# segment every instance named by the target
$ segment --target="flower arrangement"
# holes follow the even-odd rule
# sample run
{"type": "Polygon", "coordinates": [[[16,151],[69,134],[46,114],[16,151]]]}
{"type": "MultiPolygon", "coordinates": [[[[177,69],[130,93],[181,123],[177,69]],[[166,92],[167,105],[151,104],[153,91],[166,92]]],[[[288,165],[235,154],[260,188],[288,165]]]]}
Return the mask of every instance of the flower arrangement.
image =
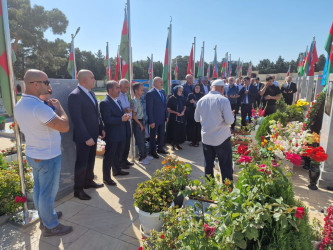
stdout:
{"type": "Polygon", "coordinates": [[[170,181],[160,180],[156,178],[152,178],[152,179],[145,182],[139,184],[133,196],[134,200],[134,206],[138,207],[141,211],[147,212],[151,214],[167,210],[170,206],[174,198],[171,191],[171,185],[170,181]]]}
{"type": "Polygon", "coordinates": [[[296,106],[298,107],[302,107],[310,105],[308,104],[310,103],[305,100],[307,99],[300,99],[296,102],[296,106]]]}
{"type": "Polygon", "coordinates": [[[308,146],[303,154],[303,156],[309,157],[314,164],[319,165],[320,162],[323,162],[327,160],[328,156],[325,152],[323,148],[321,146],[319,147],[314,147],[308,146]]]}
{"type": "Polygon", "coordinates": [[[254,131],[256,126],[261,124],[263,122],[266,110],[261,108],[259,109],[252,109],[252,119],[251,124],[248,125],[248,130],[250,131],[254,131]]]}
{"type": "Polygon", "coordinates": [[[324,236],[321,242],[320,246],[320,250],[331,249],[333,248],[333,238],[332,240],[333,234],[333,206],[329,206],[331,207],[327,208],[327,215],[324,220],[325,222],[324,229],[322,235],[324,236]]]}

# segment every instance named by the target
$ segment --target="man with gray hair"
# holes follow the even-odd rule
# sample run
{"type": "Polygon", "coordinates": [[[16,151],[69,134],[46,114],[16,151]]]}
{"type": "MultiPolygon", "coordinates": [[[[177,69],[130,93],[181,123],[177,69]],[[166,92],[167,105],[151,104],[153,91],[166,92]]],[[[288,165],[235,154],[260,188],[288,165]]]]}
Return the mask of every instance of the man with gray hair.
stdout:
{"type": "Polygon", "coordinates": [[[292,105],[293,101],[294,93],[298,92],[297,91],[297,88],[296,83],[292,82],[292,78],[293,77],[289,76],[287,77],[286,78],[285,83],[282,85],[281,90],[283,97],[287,105],[292,105]]]}
{"type": "Polygon", "coordinates": [[[54,207],[54,202],[58,191],[61,167],[61,141],[60,132],[64,133],[69,131],[69,123],[68,118],[61,105],[57,99],[50,99],[46,103],[38,97],[52,93],[47,74],[41,71],[32,69],[27,71],[24,77],[25,87],[25,91],[20,101],[14,106],[14,117],[25,136],[26,142],[26,156],[28,164],[32,167],[33,171],[34,185],[34,203],[41,220],[40,227],[43,231],[43,236],[58,236],[70,233],[72,230],[72,226],[65,226],[59,223],[58,219],[62,216],[62,212],[55,212],[54,207]]]}
{"type": "Polygon", "coordinates": [[[186,79],[186,83],[185,83],[181,86],[183,86],[183,93],[182,93],[185,99],[186,100],[189,94],[193,92],[193,83],[194,85],[193,80],[194,80],[192,75],[191,74],[187,74],[185,78],[186,79]]]}
{"type": "MultiPolygon", "coordinates": [[[[124,111],[124,112],[130,116],[130,118],[132,117],[132,113],[133,109],[131,109],[130,104],[128,97],[129,90],[130,88],[130,84],[128,80],[126,79],[121,79],[119,82],[120,88],[119,98],[118,96],[117,100],[119,100],[124,111]]],[[[121,160],[120,164],[123,169],[129,169],[130,166],[134,165],[134,163],[128,161],[129,152],[130,148],[131,132],[130,119],[125,123],[126,131],[126,138],[123,152],[120,160],[121,160]]]]}
{"type": "Polygon", "coordinates": [[[234,123],[234,117],[229,100],[223,96],[224,92],[224,87],[225,85],[223,80],[218,79],[213,82],[211,88],[210,92],[199,100],[196,108],[194,118],[196,122],[200,122],[202,127],[201,131],[204,155],[205,160],[204,164],[205,168],[205,177],[214,177],[214,164],[216,155],[218,158],[223,181],[226,179],[233,180],[232,155],[232,148],[230,139],[231,137],[230,125],[234,123]]]}

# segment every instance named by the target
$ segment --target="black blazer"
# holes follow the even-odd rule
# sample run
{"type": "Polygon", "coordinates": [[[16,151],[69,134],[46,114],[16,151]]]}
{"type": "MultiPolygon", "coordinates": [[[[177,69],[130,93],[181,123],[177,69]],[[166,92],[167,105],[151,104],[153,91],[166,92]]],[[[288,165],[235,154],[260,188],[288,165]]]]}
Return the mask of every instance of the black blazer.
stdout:
{"type": "MultiPolygon", "coordinates": [[[[204,88],[203,84],[201,82],[200,84],[200,92],[204,94],[205,95],[206,94],[204,88]]],[[[210,90],[210,85],[208,82],[207,87],[209,93],[210,90]]]]}
{"type": "MultiPolygon", "coordinates": [[[[255,102],[258,95],[258,92],[256,86],[255,86],[251,84],[249,85],[248,100],[248,104],[250,104],[252,106],[255,102]]],[[[245,96],[246,87],[244,85],[243,88],[239,91],[240,99],[240,100],[242,104],[245,96]]]]}
{"type": "Polygon", "coordinates": [[[73,125],[74,135],[74,141],[80,143],[84,142],[91,138],[96,142],[99,135],[101,135],[104,128],[101,119],[98,108],[98,103],[95,94],[91,91],[93,97],[95,101],[95,106],[89,96],[79,87],[77,87],[69,94],[68,99],[68,107],[71,121],[73,125]]]}
{"type": "Polygon", "coordinates": [[[292,82],[291,81],[290,86],[288,90],[288,84],[287,82],[285,83],[281,86],[281,91],[284,97],[286,96],[290,96],[292,97],[294,93],[296,93],[297,92],[297,88],[296,83],[292,82]],[[293,93],[290,93],[290,94],[287,92],[292,91],[293,93]],[[285,91],[288,93],[283,93],[285,91]]]}
{"type": "Polygon", "coordinates": [[[159,125],[164,124],[168,116],[167,108],[166,104],[167,100],[164,91],[162,91],[162,92],[164,96],[164,103],[160,95],[154,87],[153,89],[149,90],[146,95],[146,110],[148,118],[148,124],[150,124],[155,123],[159,125]]]}
{"type": "Polygon", "coordinates": [[[122,122],[122,116],[124,115],[124,111],[118,107],[118,106],[112,99],[109,95],[105,95],[107,96],[100,102],[100,108],[102,119],[104,123],[106,135],[105,140],[107,142],[115,142],[124,141],[126,138],[126,122],[122,122]]]}

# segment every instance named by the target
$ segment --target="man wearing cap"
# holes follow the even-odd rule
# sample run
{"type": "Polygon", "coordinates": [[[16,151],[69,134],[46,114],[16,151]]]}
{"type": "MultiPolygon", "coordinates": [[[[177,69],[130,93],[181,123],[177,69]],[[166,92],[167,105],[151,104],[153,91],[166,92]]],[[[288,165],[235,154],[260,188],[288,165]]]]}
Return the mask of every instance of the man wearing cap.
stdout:
{"type": "Polygon", "coordinates": [[[223,180],[228,179],[233,181],[232,156],[232,148],[230,139],[231,135],[230,126],[234,121],[234,117],[229,100],[223,96],[225,84],[223,80],[218,79],[212,83],[210,92],[199,100],[196,108],[194,118],[196,122],[200,122],[202,127],[201,131],[205,163],[205,177],[214,177],[214,165],[215,157],[218,156],[219,164],[223,180]]]}

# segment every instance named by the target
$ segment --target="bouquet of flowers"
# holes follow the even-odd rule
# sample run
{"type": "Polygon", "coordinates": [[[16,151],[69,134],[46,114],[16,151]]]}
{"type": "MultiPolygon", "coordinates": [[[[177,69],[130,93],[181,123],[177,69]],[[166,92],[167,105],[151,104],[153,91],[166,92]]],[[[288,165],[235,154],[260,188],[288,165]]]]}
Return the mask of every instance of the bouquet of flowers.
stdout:
{"type": "Polygon", "coordinates": [[[263,122],[266,109],[263,109],[262,108],[255,110],[256,109],[252,109],[252,119],[251,124],[248,125],[249,129],[249,131],[254,131],[256,126],[261,124],[263,122]]]}
{"type": "Polygon", "coordinates": [[[319,165],[320,162],[323,162],[327,160],[328,156],[325,152],[323,148],[324,147],[316,147],[308,146],[304,152],[303,151],[303,156],[309,157],[314,164],[319,165]]]}

